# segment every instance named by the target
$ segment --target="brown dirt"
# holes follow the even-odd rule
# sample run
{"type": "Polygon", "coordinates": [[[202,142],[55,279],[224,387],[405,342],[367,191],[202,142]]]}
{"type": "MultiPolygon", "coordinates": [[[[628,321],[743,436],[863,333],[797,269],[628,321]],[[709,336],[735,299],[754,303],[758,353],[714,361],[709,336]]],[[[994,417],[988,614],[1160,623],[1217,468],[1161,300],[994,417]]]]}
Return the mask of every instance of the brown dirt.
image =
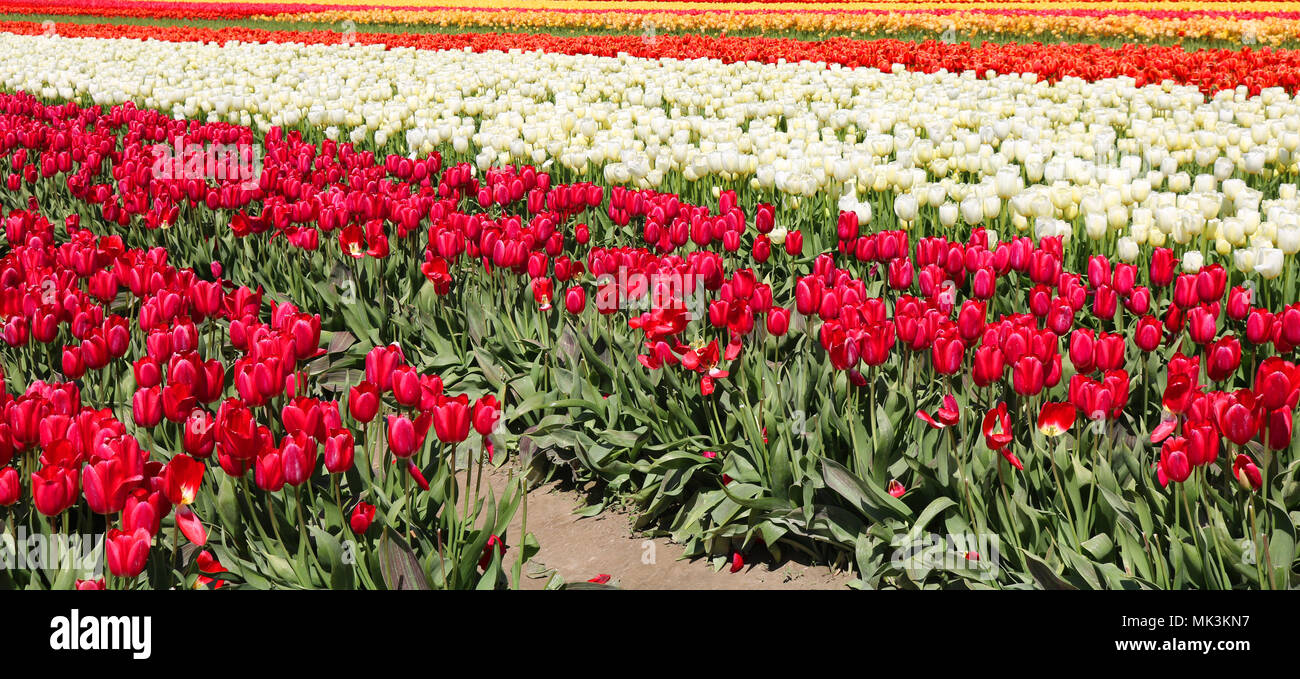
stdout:
{"type": "MultiPolygon", "coordinates": [[[[714,589],[797,590],[844,589],[853,576],[848,573],[790,562],[773,567],[763,564],[751,564],[733,575],[726,567],[716,573],[707,559],[682,560],[683,547],[664,538],[652,538],[638,535],[631,530],[629,516],[609,509],[592,518],[579,517],[572,512],[584,504],[577,492],[559,489],[556,482],[532,489],[528,498],[528,532],[533,533],[540,545],[540,552],[525,566],[521,589],[541,590],[546,586],[552,568],[568,583],[581,583],[602,574],[610,574],[609,584],[625,589],[714,589]]],[[[508,467],[484,475],[498,496],[505,490],[510,478],[508,467]]],[[[509,536],[519,536],[521,515],[517,512],[509,527],[509,536]]]]}

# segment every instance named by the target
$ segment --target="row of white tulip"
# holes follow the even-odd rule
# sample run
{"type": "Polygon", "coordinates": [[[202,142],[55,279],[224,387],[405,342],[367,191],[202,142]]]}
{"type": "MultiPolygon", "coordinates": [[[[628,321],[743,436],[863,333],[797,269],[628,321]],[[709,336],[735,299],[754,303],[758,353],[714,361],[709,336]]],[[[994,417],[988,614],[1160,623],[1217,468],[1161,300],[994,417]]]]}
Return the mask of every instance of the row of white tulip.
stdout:
{"type": "Polygon", "coordinates": [[[1293,182],[1300,168],[1300,100],[1277,88],[1249,98],[1239,89],[1207,98],[1194,87],[1168,84],[1137,87],[1131,79],[1041,81],[1032,74],[919,73],[797,63],[769,64],[530,53],[386,49],[381,46],[228,43],[212,44],[0,34],[0,84],[51,98],[86,98],[101,105],[130,101],[185,117],[228,121],[256,127],[314,125],[332,137],[382,145],[402,138],[411,154],[448,148],[474,157],[479,167],[511,163],[558,164],[578,173],[600,172],[610,184],[670,188],[697,181],[783,193],[791,201],[828,192],[850,209],[870,211],[867,195],[887,196],[899,221],[911,222],[922,208],[933,207],[943,224],[997,222],[1040,234],[1084,232],[1089,238],[1121,237],[1119,252],[1136,258],[1137,244],[1203,244],[1265,275],[1272,274],[1273,248],[1288,256],[1300,249],[1300,207],[1293,182]]]}

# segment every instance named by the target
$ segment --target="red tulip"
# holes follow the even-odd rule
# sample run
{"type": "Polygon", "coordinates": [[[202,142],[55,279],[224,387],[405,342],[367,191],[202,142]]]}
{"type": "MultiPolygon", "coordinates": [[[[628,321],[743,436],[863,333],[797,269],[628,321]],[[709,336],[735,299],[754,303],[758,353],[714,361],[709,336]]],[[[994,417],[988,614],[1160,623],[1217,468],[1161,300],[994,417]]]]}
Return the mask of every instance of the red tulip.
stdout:
{"type": "Polygon", "coordinates": [[[1160,459],[1157,464],[1157,474],[1158,480],[1163,487],[1170,481],[1181,483],[1187,480],[1191,473],[1191,464],[1186,452],[1187,442],[1181,437],[1174,437],[1165,441],[1162,446],[1160,459]]]}
{"type": "Polygon", "coordinates": [[[463,394],[453,399],[445,399],[433,409],[433,426],[438,439],[444,443],[459,443],[467,438],[470,425],[470,412],[467,397],[463,394]]]}
{"type": "Polygon", "coordinates": [[[1234,460],[1233,469],[1233,473],[1239,484],[1243,489],[1248,490],[1258,491],[1262,488],[1263,482],[1262,475],[1259,469],[1250,457],[1244,454],[1238,454],[1234,460]]]}
{"type": "Polygon", "coordinates": [[[328,472],[332,474],[339,474],[347,472],[353,467],[355,451],[355,440],[351,431],[343,428],[337,428],[330,431],[324,445],[324,463],[328,472]]]}
{"type": "Polygon", "coordinates": [[[1043,390],[1045,379],[1045,373],[1042,361],[1036,357],[1027,355],[1020,358],[1013,366],[1012,372],[1013,378],[1013,387],[1016,393],[1023,395],[1035,395],[1043,390]]]}
{"type": "Polygon", "coordinates": [[[366,380],[375,385],[379,391],[386,392],[391,390],[393,374],[397,367],[405,364],[403,352],[395,343],[382,347],[376,347],[370,350],[365,359],[365,368],[366,380]]]}
{"type": "Polygon", "coordinates": [[[355,420],[364,424],[371,422],[377,414],[379,406],[379,391],[377,386],[369,381],[363,381],[358,386],[349,388],[348,408],[351,417],[355,420]]]}
{"type": "Polygon", "coordinates": [[[1075,421],[1077,412],[1075,406],[1069,403],[1044,402],[1040,410],[1037,426],[1041,433],[1050,437],[1056,437],[1068,431],[1075,421]]]}
{"type": "Polygon", "coordinates": [[[1242,351],[1239,342],[1232,335],[1228,335],[1206,346],[1206,370],[1210,379],[1216,381],[1223,381],[1235,373],[1241,362],[1242,351]]]}
{"type": "Polygon", "coordinates": [[[906,493],[906,489],[900,482],[892,478],[887,487],[887,492],[892,496],[896,498],[901,498],[906,493]]]}
{"type": "Polygon", "coordinates": [[[565,305],[566,309],[570,314],[577,315],[582,313],[586,305],[586,296],[585,289],[581,286],[572,286],[566,291],[565,298],[565,305]]]}
{"type": "Polygon", "coordinates": [[[1133,338],[1135,345],[1144,352],[1154,351],[1159,345],[1163,337],[1163,326],[1155,316],[1143,316],[1135,326],[1133,338]]]}
{"type": "Polygon", "coordinates": [[[365,502],[358,502],[350,516],[350,525],[352,532],[358,535],[364,534],[368,529],[373,521],[376,513],[376,508],[372,505],[365,502]]]}
{"type": "Polygon", "coordinates": [[[12,467],[0,468],[0,506],[11,506],[15,504],[21,496],[21,479],[16,469],[12,467]]]}
{"type": "Polygon", "coordinates": [[[787,308],[777,307],[770,310],[767,315],[766,324],[766,328],[768,333],[774,336],[782,336],[786,334],[789,328],[790,312],[787,308]]]}
{"type": "Polygon", "coordinates": [[[422,447],[429,428],[432,423],[432,418],[429,413],[423,413],[413,421],[405,415],[390,415],[388,420],[387,435],[388,444],[394,455],[400,458],[410,457],[422,447]]]}
{"type": "Polygon", "coordinates": [[[127,578],[135,578],[143,571],[147,563],[152,535],[141,527],[130,532],[114,529],[109,530],[106,539],[107,562],[110,573],[116,577],[127,578]]]}

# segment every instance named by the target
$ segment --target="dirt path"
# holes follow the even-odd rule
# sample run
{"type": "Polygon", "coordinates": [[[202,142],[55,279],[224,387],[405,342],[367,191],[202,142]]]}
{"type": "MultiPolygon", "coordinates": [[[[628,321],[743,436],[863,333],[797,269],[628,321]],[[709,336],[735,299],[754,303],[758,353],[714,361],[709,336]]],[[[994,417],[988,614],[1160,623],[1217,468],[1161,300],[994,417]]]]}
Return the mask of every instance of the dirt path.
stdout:
{"type": "MultiPolygon", "coordinates": [[[[680,561],[684,548],[664,538],[650,538],[634,534],[630,527],[629,516],[610,510],[591,518],[581,518],[572,512],[583,504],[577,493],[558,489],[557,482],[533,489],[528,498],[528,531],[534,534],[540,545],[540,551],[526,566],[521,588],[539,590],[545,587],[548,577],[527,577],[529,571],[537,574],[554,569],[568,583],[583,582],[602,574],[610,574],[609,584],[625,589],[741,589],[786,590],[843,589],[853,576],[849,573],[836,573],[825,567],[811,567],[791,562],[771,570],[766,564],[747,565],[742,571],[732,574],[727,568],[715,573],[707,560],[680,561]]],[[[486,475],[485,479],[499,495],[509,482],[509,470],[501,469],[486,475]]],[[[518,511],[508,530],[514,543],[519,534],[521,517],[518,511]]]]}

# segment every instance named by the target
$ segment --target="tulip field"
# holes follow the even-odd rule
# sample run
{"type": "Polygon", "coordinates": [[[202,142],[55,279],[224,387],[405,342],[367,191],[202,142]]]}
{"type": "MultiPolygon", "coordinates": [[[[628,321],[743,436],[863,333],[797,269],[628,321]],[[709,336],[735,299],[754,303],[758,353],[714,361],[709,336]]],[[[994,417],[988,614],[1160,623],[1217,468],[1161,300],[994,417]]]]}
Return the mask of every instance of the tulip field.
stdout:
{"type": "Polygon", "coordinates": [[[1300,393],[1300,3],[1253,2],[732,2],[721,0],[343,0],[303,3],[130,0],[0,0],[0,521],[7,537],[104,535],[92,572],[56,564],[0,569],[0,589],[519,589],[541,545],[528,530],[528,490],[555,478],[585,484],[589,512],[629,508],[633,529],[678,543],[719,570],[796,560],[850,572],[856,589],[1289,589],[1300,585],[1300,447],[1292,425],[1300,393]]]}

